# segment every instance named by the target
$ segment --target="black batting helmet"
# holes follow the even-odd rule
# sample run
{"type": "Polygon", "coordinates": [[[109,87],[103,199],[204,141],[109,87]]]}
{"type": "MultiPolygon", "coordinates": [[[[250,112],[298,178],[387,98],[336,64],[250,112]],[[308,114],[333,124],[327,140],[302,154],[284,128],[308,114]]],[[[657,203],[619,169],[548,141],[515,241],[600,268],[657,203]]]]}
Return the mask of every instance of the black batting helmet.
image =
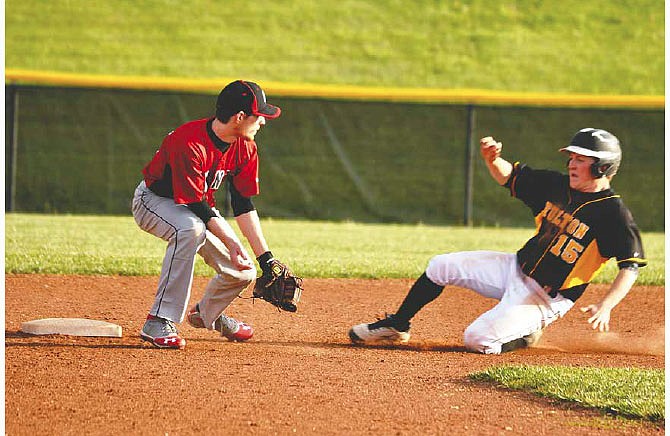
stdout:
{"type": "Polygon", "coordinates": [[[584,128],[577,132],[573,137],[568,146],[560,149],[563,152],[571,152],[585,156],[594,157],[596,160],[591,168],[592,175],[597,178],[614,175],[617,171],[621,162],[622,154],[618,138],[609,132],[601,129],[589,128],[584,128]]]}

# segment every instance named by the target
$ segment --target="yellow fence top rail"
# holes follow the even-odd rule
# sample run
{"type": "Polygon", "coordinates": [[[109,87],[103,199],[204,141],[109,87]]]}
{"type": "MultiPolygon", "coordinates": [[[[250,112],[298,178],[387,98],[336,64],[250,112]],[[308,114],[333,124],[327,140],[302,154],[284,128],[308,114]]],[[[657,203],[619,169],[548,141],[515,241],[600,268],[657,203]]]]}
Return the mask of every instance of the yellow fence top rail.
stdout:
{"type": "MultiPolygon", "coordinates": [[[[368,87],[360,86],[301,84],[258,81],[268,95],[294,97],[378,101],[487,105],[532,106],[598,108],[661,109],[665,106],[665,96],[631,95],[609,95],[530,93],[509,92],[474,89],[443,89],[368,87]]],[[[236,78],[196,79],[138,76],[93,75],[12,69],[5,69],[5,84],[27,84],[97,88],[107,88],[218,93],[220,89],[236,78]]]]}

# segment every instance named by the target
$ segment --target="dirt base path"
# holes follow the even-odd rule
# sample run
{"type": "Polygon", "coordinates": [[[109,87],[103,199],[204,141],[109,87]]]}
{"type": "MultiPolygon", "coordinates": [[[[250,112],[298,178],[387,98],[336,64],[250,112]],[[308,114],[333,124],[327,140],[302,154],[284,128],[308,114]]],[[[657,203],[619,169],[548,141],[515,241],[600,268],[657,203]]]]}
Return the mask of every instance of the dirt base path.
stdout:
{"type": "MultiPolygon", "coordinates": [[[[346,330],[355,323],[374,320],[376,315],[393,311],[403,299],[412,280],[308,279],[298,314],[280,313],[264,301],[237,299],[228,313],[253,325],[257,333],[249,343],[231,343],[208,331],[191,328],[185,321],[179,327],[188,344],[182,351],[152,349],[137,336],[153,298],[156,277],[140,277],[6,275],[5,311],[6,435],[60,434],[400,434],[665,434],[664,426],[620,419],[468,380],[468,374],[496,365],[511,364],[664,368],[664,287],[637,287],[613,313],[612,332],[603,335],[592,332],[583,315],[576,308],[546,332],[542,347],[494,356],[466,353],[462,345],[462,330],[494,303],[466,290],[448,287],[439,299],[427,306],[413,321],[412,340],[406,347],[355,347],[349,344],[346,330]],[[54,317],[92,318],[116,323],[123,327],[123,338],[95,338],[26,335],[19,332],[22,321],[54,317]]],[[[596,302],[606,288],[592,285],[579,304],[596,302]]],[[[199,297],[208,279],[196,277],[192,302],[199,297]]]]}

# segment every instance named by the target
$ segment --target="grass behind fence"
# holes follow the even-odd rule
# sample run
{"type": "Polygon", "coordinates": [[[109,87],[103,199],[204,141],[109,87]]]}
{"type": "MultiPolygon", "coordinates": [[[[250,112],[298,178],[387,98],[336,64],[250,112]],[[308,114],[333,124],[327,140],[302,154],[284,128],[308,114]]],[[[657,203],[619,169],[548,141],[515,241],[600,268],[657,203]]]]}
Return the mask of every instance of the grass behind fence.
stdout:
{"type": "Polygon", "coordinates": [[[515,0],[411,1],[344,0],[335,2],[306,0],[261,2],[190,0],[185,2],[165,0],[123,1],[97,0],[7,0],[5,7],[5,50],[7,67],[83,73],[186,77],[241,77],[263,81],[326,83],[384,86],[448,88],[477,88],[498,90],[617,94],[664,94],[664,5],[658,0],[582,1],[576,0],[520,2],[515,0]]]}
{"type": "MultiPolygon", "coordinates": [[[[483,249],[514,252],[533,234],[534,229],[504,228],[476,228],[420,225],[341,223],[329,222],[285,220],[263,220],[263,228],[272,250],[277,257],[291,265],[298,274],[309,277],[414,278],[421,274],[432,256],[447,252],[483,249]]],[[[138,229],[131,217],[12,214],[5,214],[5,272],[13,273],[159,275],[166,243],[138,229]]],[[[637,284],[664,285],[664,233],[643,233],[643,240],[650,265],[642,270],[637,284]]],[[[611,261],[596,282],[610,282],[616,273],[615,263],[611,261]]],[[[196,265],[196,275],[210,276],[213,271],[199,259],[196,265]]]]}

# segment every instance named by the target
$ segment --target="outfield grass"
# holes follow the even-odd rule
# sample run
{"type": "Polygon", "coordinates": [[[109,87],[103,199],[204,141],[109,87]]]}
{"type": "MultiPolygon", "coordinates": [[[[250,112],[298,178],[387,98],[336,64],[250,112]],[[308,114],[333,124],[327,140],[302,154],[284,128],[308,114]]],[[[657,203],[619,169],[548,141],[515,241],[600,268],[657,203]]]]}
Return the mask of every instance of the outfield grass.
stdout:
{"type": "Polygon", "coordinates": [[[656,0],[587,0],[534,2],[474,0],[414,1],[343,0],[335,2],[304,0],[261,2],[191,0],[187,1],[145,0],[140,2],[103,0],[6,0],[5,5],[5,67],[82,73],[202,78],[239,77],[264,81],[349,84],[382,86],[448,88],[476,88],[497,90],[616,94],[664,95],[664,3],[656,0]]]}
{"type": "Polygon", "coordinates": [[[474,380],[498,383],[507,388],[525,390],[549,398],[576,403],[587,408],[593,408],[625,417],[646,419],[655,422],[663,421],[665,416],[665,371],[655,369],[613,368],[592,368],[537,366],[502,366],[490,368],[485,371],[471,375],[474,380]]]}
{"type": "MultiPolygon", "coordinates": [[[[267,219],[263,221],[263,230],[275,255],[292,266],[301,275],[309,277],[412,278],[421,274],[432,256],[441,253],[465,250],[481,250],[516,251],[533,233],[534,229],[504,228],[475,228],[419,225],[342,223],[267,219]]],[[[13,273],[159,275],[166,243],[138,229],[131,217],[12,214],[5,214],[6,247],[5,272],[13,273]]],[[[664,233],[645,233],[643,237],[650,266],[643,269],[638,284],[664,285],[664,233]]],[[[607,282],[612,280],[617,270],[611,261],[598,281],[607,282]]],[[[213,274],[200,258],[196,265],[196,275],[207,276],[213,274]]]]}

